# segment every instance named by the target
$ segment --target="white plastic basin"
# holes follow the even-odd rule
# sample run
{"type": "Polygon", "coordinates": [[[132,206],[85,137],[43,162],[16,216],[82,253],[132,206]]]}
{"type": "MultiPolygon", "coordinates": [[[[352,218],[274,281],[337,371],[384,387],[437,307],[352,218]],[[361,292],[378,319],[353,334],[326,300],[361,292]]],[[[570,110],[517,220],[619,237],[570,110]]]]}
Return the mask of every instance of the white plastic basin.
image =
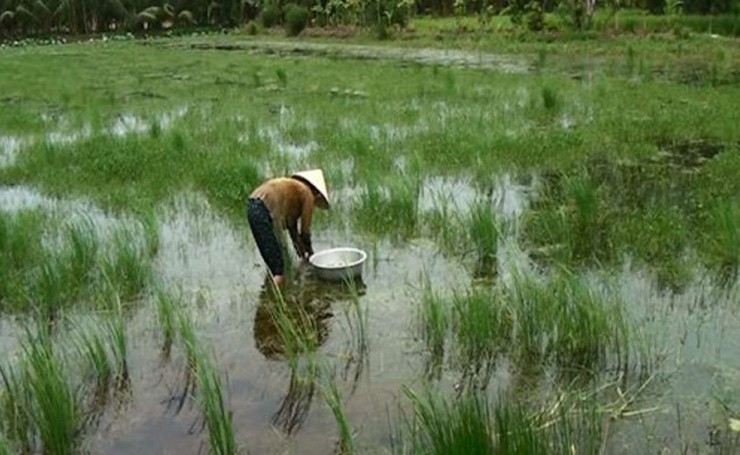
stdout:
{"type": "Polygon", "coordinates": [[[309,259],[318,277],[330,281],[342,281],[361,277],[363,268],[363,264],[367,258],[366,252],[357,248],[345,247],[339,247],[326,250],[313,254],[309,259]]]}

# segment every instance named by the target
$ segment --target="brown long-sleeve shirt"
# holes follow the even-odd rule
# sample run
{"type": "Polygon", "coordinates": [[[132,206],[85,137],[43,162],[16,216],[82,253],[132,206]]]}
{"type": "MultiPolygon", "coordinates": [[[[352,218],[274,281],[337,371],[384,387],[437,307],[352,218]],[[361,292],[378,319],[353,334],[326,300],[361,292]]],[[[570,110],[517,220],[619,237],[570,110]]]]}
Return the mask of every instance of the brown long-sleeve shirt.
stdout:
{"type": "Polygon", "coordinates": [[[310,187],[297,179],[281,177],[272,179],[265,182],[258,187],[251,193],[250,197],[261,199],[269,210],[273,220],[276,230],[288,229],[295,249],[299,256],[303,257],[310,256],[313,252],[311,241],[311,225],[315,203],[314,195],[310,187]],[[299,233],[298,224],[299,218],[301,224],[299,233]]]}

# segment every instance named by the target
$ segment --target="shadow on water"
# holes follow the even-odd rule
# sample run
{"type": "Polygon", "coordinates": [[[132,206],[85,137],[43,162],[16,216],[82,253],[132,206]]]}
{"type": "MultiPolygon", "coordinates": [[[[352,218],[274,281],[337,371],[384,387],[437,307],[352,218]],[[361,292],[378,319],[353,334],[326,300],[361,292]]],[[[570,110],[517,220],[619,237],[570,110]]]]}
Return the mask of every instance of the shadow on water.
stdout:
{"type": "MultiPolygon", "coordinates": [[[[333,304],[357,303],[358,296],[364,294],[366,287],[362,281],[347,283],[330,283],[319,280],[304,267],[296,272],[296,283],[279,296],[272,286],[269,276],[265,277],[259,296],[254,322],[253,335],[256,349],[268,360],[288,362],[292,364],[288,389],[271,419],[272,424],[289,436],[299,430],[308,417],[316,393],[320,366],[314,354],[329,338],[329,326],[334,315],[333,304]],[[286,325],[290,326],[290,335],[285,335],[286,325]],[[302,338],[301,340],[287,339],[294,336],[302,338]]],[[[352,391],[356,389],[366,362],[367,342],[363,339],[353,345],[344,367],[345,375],[352,369],[352,391]]],[[[365,327],[361,321],[353,322],[353,315],[345,313],[349,327],[365,327]]],[[[364,330],[360,330],[358,336],[365,338],[364,330]]]]}

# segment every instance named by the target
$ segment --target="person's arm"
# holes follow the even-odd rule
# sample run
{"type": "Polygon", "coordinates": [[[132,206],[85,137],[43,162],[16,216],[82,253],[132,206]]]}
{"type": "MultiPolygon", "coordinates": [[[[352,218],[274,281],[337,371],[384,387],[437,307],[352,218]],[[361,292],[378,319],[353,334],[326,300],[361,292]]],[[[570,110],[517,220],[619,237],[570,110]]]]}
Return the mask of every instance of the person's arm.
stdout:
{"type": "Polygon", "coordinates": [[[295,250],[299,257],[304,258],[305,256],[305,250],[302,241],[299,237],[297,226],[297,220],[287,225],[287,228],[295,250]]]}
{"type": "Polygon", "coordinates": [[[311,228],[312,216],[314,208],[314,202],[312,197],[304,201],[301,217],[301,224],[300,239],[305,256],[302,256],[307,259],[314,253],[311,240],[311,228]]]}

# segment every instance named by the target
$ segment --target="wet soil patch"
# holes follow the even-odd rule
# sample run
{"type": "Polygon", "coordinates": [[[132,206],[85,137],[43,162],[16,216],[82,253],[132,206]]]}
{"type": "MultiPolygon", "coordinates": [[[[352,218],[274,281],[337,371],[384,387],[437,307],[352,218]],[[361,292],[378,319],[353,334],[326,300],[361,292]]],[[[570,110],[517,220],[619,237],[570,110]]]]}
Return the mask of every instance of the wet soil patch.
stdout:
{"type": "Polygon", "coordinates": [[[193,43],[191,49],[200,50],[245,51],[250,53],[283,56],[313,56],[333,58],[347,58],[365,60],[394,60],[409,63],[432,65],[457,66],[476,68],[515,74],[524,74],[530,71],[529,65],[526,59],[516,57],[469,51],[426,48],[421,49],[383,46],[355,45],[341,45],[298,42],[290,43],[251,41],[225,43],[193,43]]]}

